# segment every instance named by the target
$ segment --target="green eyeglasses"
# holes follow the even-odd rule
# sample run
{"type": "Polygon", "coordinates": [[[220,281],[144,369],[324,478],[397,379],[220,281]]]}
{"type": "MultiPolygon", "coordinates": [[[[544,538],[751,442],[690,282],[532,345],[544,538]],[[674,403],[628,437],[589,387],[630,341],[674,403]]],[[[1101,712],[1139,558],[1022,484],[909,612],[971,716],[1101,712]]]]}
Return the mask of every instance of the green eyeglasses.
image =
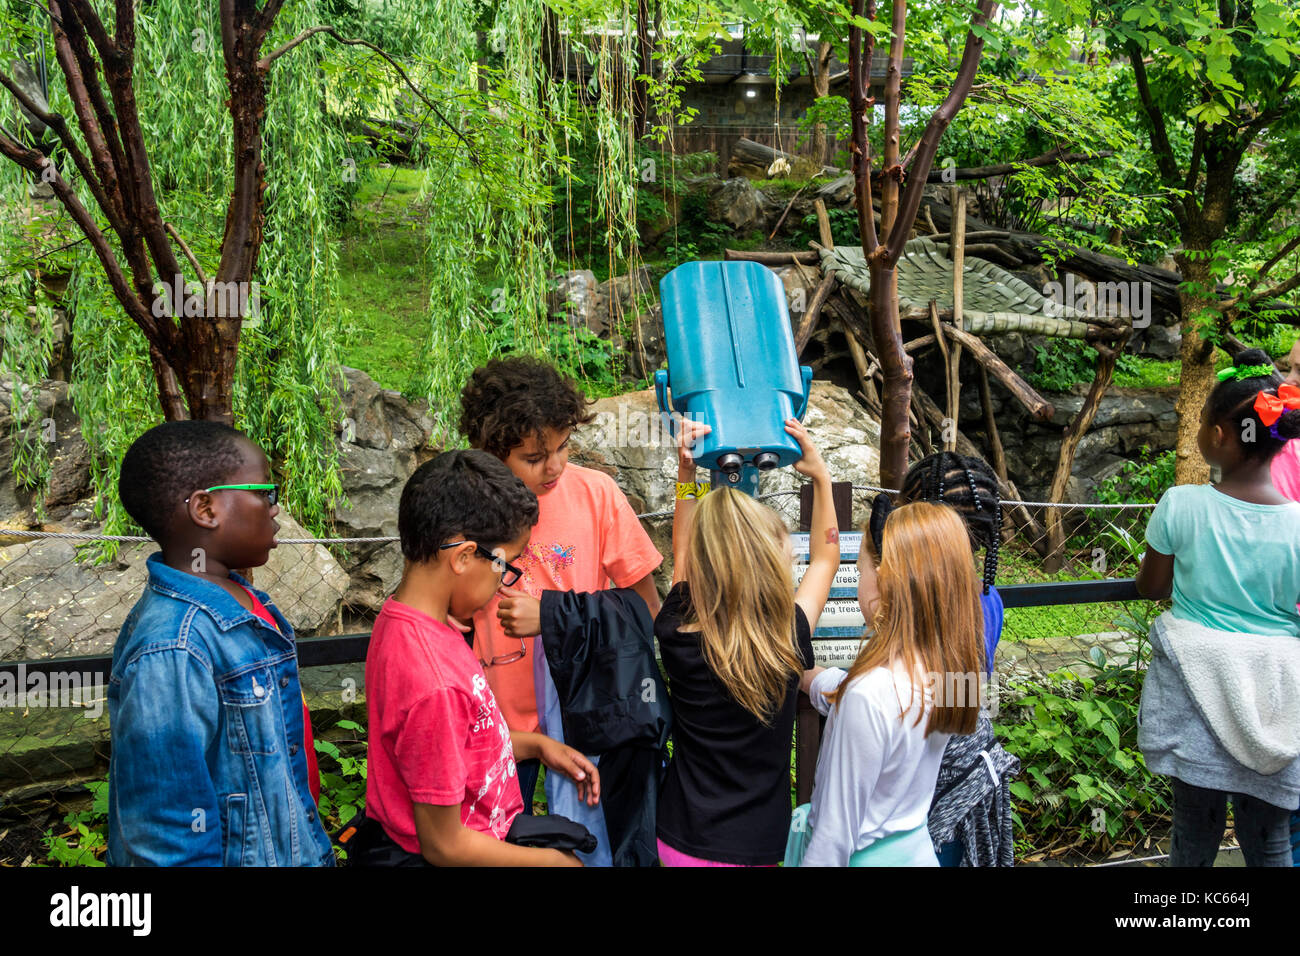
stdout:
{"type": "MultiPolygon", "coordinates": [[[[275,484],[267,483],[258,483],[254,484],[241,484],[221,485],[199,490],[203,492],[210,492],[220,490],[246,490],[260,492],[266,498],[268,505],[273,506],[278,503],[278,489],[275,484]]],[[[192,496],[185,498],[186,504],[190,500],[192,496]]]]}

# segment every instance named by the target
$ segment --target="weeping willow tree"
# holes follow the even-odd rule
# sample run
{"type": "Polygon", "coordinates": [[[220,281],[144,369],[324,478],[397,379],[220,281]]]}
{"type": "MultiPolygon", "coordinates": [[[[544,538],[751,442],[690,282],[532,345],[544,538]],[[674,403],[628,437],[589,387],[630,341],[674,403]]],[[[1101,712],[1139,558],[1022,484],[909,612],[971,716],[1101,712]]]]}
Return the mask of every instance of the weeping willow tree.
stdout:
{"type": "MultiPolygon", "coordinates": [[[[9,1],[0,24],[0,64],[46,65],[48,106],[14,81],[0,105],[0,187],[3,191],[3,337],[0,372],[30,387],[44,375],[58,334],[40,284],[52,272],[71,276],[63,299],[74,324],[76,346],[70,392],[92,452],[92,474],[109,532],[129,529],[115,496],[116,467],[130,440],[161,418],[208,417],[233,421],[267,449],[284,484],[287,504],[312,530],[325,531],[341,492],[336,449],[339,316],[335,221],[346,210],[368,147],[343,134],[350,120],[379,114],[409,118],[425,184],[429,324],[426,348],[410,360],[416,388],[430,399],[439,444],[455,437],[455,396],[472,368],[502,351],[545,353],[572,330],[548,322],[547,303],[558,261],[551,236],[572,211],[574,148],[595,147],[594,189],[611,276],[637,267],[638,140],[633,119],[637,90],[653,136],[670,142],[683,80],[707,53],[719,16],[703,5],[670,0],[657,4],[656,65],[648,63],[630,3],[427,0],[226,0],[205,9],[177,0],[110,6],[100,0],[9,1]],[[256,284],[257,315],[185,316],[184,296],[155,289],[178,276],[186,294],[206,279],[256,284]],[[588,81],[579,85],[554,68],[562,49],[585,64],[588,81]],[[32,200],[28,188],[52,186],[58,204],[32,200]]],[[[32,392],[13,390],[19,478],[38,488],[49,470],[41,444],[27,439],[35,409],[32,392]]]]}
{"type": "MultiPolygon", "coordinates": [[[[280,57],[278,47],[320,19],[316,0],[302,0],[281,11],[282,0],[226,0],[210,7],[173,0],[117,4],[112,13],[88,0],[52,0],[43,8],[14,3],[3,20],[3,64],[42,64],[48,105],[4,74],[0,81],[8,90],[0,128],[3,180],[5,269],[26,281],[10,292],[27,293],[44,272],[66,272],[75,346],[70,391],[92,454],[92,474],[110,531],[127,527],[114,493],[117,463],[133,437],[162,418],[198,417],[235,422],[264,447],[277,465],[290,508],[318,528],[340,491],[331,424],[337,413],[336,321],[331,304],[337,282],[328,226],[329,208],[344,188],[344,137],[323,106],[320,50],[306,47],[280,57]],[[28,186],[51,188],[59,205],[31,201],[28,186]]],[[[31,386],[53,346],[53,325],[12,306],[3,312],[5,348],[0,370],[31,386]]],[[[40,446],[26,441],[25,477],[41,480],[40,446]]],[[[24,425],[33,408],[15,398],[15,424],[24,425]]]]}

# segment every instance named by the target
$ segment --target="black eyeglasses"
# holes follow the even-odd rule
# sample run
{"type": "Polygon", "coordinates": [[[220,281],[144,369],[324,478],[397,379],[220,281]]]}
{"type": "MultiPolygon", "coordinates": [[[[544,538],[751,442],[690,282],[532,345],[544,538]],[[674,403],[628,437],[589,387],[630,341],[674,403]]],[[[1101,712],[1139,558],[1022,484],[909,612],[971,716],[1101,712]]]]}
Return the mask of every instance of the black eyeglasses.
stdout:
{"type": "MultiPolygon", "coordinates": [[[[523,571],[515,566],[506,562],[501,556],[490,551],[475,542],[475,553],[480,556],[492,562],[496,571],[501,574],[501,585],[508,587],[514,585],[522,577],[523,571]]],[[[439,551],[457,547],[469,542],[463,540],[443,544],[439,547],[439,551]]]]}

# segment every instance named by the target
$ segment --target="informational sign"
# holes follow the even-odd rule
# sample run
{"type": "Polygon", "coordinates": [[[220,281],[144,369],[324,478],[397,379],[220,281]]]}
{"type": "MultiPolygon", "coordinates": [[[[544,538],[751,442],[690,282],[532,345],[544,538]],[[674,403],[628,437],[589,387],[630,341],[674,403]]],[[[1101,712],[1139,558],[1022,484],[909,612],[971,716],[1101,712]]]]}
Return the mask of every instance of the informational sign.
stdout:
{"type": "MultiPolygon", "coordinates": [[[[857,600],[857,589],[859,573],[856,563],[862,537],[860,532],[842,532],[840,536],[840,565],[834,579],[828,600],[813,635],[818,664],[825,666],[843,666],[855,659],[866,624],[857,600]]],[[[808,533],[791,534],[794,556],[793,578],[796,588],[806,574],[809,566],[810,537],[808,533]]]]}
{"type": "Polygon", "coordinates": [[[819,638],[813,641],[813,646],[816,665],[824,667],[835,667],[848,668],[856,658],[862,645],[862,640],[859,636],[851,639],[819,638]]]}

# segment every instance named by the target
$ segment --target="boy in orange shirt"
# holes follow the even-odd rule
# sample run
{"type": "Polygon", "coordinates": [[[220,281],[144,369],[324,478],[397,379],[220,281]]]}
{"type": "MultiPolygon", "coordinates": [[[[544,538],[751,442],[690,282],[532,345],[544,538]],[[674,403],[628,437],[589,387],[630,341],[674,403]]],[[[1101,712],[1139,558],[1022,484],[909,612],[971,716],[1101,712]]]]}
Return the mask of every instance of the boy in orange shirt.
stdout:
{"type": "MultiPolygon", "coordinates": [[[[663,560],[623,494],[609,475],[568,463],[569,441],[575,427],[593,421],[586,397],[547,363],[526,357],[496,359],[475,371],[461,393],[461,428],[472,447],[495,454],[538,498],[540,515],[527,548],[517,563],[525,574],[513,588],[501,588],[497,596],[474,616],[474,647],[511,730],[538,731],[547,715],[538,713],[538,703],[558,709],[544,660],[539,660],[540,598],[544,590],[591,592],[610,587],[631,588],[644,599],[653,618],[661,605],[652,574],[663,560]]],[[[600,808],[588,808],[564,789],[566,781],[558,775],[547,775],[548,797],[553,805],[558,793],[564,804],[563,814],[585,825],[600,841],[596,854],[582,857],[590,866],[609,862],[609,848],[600,808]]],[[[535,762],[519,764],[519,779],[528,813],[538,769],[535,762]]],[[[560,740],[564,734],[555,713],[541,732],[560,740]]]]}

